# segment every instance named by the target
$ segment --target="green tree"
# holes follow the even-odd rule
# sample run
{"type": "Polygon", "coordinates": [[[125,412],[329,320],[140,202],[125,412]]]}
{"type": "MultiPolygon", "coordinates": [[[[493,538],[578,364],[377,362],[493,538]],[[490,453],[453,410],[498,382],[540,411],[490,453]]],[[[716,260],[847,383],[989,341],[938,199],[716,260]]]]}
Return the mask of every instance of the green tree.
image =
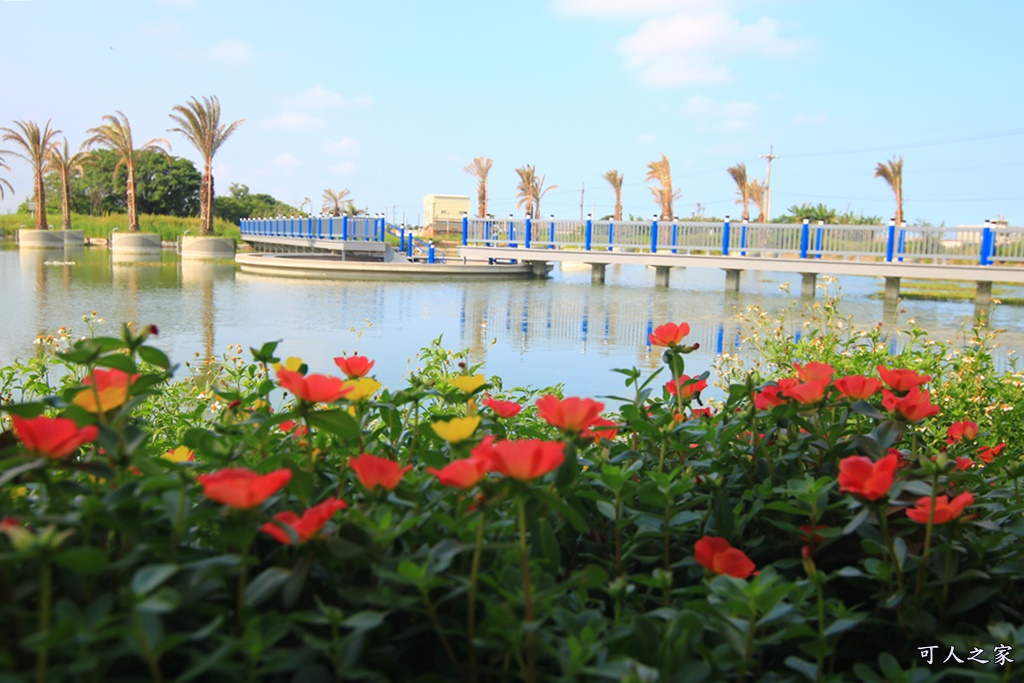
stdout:
{"type": "Polygon", "coordinates": [[[491,158],[477,157],[470,163],[463,170],[477,178],[478,212],[478,218],[487,218],[487,205],[488,201],[487,188],[487,178],[493,162],[491,158]]]}
{"type": "Polygon", "coordinates": [[[902,205],[903,201],[902,175],[903,163],[903,157],[899,156],[886,163],[878,163],[874,173],[874,178],[882,178],[890,187],[894,193],[896,205],[895,222],[897,226],[902,225],[904,218],[902,205]]]}
{"type": "Polygon", "coordinates": [[[76,174],[80,174],[84,171],[83,164],[88,157],[88,153],[80,151],[72,155],[65,136],[61,144],[55,143],[48,150],[44,170],[52,175],[58,180],[60,189],[62,230],[71,230],[71,179],[76,174]]]}
{"type": "Polygon", "coordinates": [[[122,112],[116,111],[116,116],[106,114],[103,118],[104,123],[87,131],[93,136],[87,139],[84,146],[90,149],[97,146],[113,150],[119,156],[115,172],[123,166],[127,170],[126,185],[126,207],[129,232],[139,232],[136,203],[135,168],[138,153],[145,150],[155,150],[167,154],[159,145],[164,144],[170,150],[170,144],[166,139],[155,138],[144,143],[137,151],[134,147],[132,133],[128,119],[122,112]]]}
{"type": "Polygon", "coordinates": [[[616,170],[609,170],[602,176],[612,187],[615,193],[615,203],[613,221],[622,221],[622,205],[621,200],[622,188],[624,175],[616,170]]]}
{"type": "MultiPolygon", "coordinates": [[[[239,225],[241,218],[264,217],[270,217],[297,214],[299,209],[278,200],[270,195],[261,193],[252,194],[245,184],[232,183],[229,188],[229,195],[216,197],[214,201],[214,215],[239,225]]],[[[349,210],[353,210],[350,203],[349,210]]]]}
{"type": "Polygon", "coordinates": [[[340,217],[347,209],[347,207],[353,205],[353,200],[348,198],[350,194],[349,189],[341,189],[337,191],[328,188],[324,190],[322,197],[323,202],[322,207],[322,211],[334,217],[340,217]]]}
{"type": "Polygon", "coordinates": [[[179,126],[168,130],[183,135],[201,155],[203,162],[203,169],[199,194],[200,214],[200,235],[213,235],[213,216],[214,182],[212,171],[213,157],[226,140],[246,119],[238,120],[229,125],[220,123],[220,105],[217,96],[204,97],[201,103],[194,97],[184,105],[175,105],[170,116],[179,126]]]}
{"type": "Polygon", "coordinates": [[[5,151],[27,161],[33,166],[35,207],[35,228],[43,230],[48,229],[45,202],[46,197],[43,178],[47,152],[59,130],[51,128],[49,119],[42,129],[33,121],[14,121],[17,129],[0,128],[2,141],[14,143],[18,149],[5,151]]]}
{"type": "Polygon", "coordinates": [[[737,193],[741,197],[735,202],[743,206],[741,220],[745,221],[749,221],[750,187],[748,181],[746,168],[744,163],[739,163],[734,166],[728,167],[727,171],[737,185],[737,193]]]}
{"type": "Polygon", "coordinates": [[[800,205],[793,205],[786,210],[786,213],[781,216],[778,221],[784,223],[801,223],[805,217],[815,223],[820,220],[825,223],[837,223],[837,214],[836,210],[822,203],[815,205],[808,203],[804,203],[800,205]]]}

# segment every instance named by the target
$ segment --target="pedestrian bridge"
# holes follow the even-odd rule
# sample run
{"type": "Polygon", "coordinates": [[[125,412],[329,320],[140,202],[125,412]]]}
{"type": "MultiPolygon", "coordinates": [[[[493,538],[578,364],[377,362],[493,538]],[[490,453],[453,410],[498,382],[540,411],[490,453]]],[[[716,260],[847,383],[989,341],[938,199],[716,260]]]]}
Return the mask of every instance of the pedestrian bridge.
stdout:
{"type": "Polygon", "coordinates": [[[969,281],[977,282],[976,303],[985,307],[990,303],[992,282],[1024,284],[1024,228],[985,225],[952,229],[926,226],[915,227],[810,224],[749,224],[745,222],[635,221],[489,219],[463,218],[461,256],[467,259],[512,260],[535,264],[539,275],[552,262],[584,263],[591,265],[593,283],[603,283],[607,264],[646,265],[654,268],[656,286],[668,286],[672,267],[699,267],[725,270],[725,289],[739,291],[741,273],[747,270],[798,273],[802,275],[802,295],[813,297],[817,274],[873,276],[885,279],[885,299],[892,303],[898,298],[900,278],[969,281]]]}

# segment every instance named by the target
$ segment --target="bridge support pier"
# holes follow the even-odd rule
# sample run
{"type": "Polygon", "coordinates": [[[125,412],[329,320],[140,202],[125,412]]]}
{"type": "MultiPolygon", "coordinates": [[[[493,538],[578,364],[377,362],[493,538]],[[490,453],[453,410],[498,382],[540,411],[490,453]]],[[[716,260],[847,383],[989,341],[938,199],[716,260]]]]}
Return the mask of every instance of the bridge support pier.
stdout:
{"type": "Polygon", "coordinates": [[[894,303],[899,299],[900,285],[900,277],[885,277],[884,303],[894,303]]]}
{"type": "Polygon", "coordinates": [[[536,278],[545,279],[547,278],[547,262],[541,261],[532,261],[530,262],[532,269],[532,277],[536,278]]]}
{"type": "Polygon", "coordinates": [[[725,287],[727,291],[738,292],[740,288],[740,275],[741,271],[737,269],[725,269],[726,274],[725,287]]]}
{"type": "Polygon", "coordinates": [[[606,264],[600,263],[590,263],[591,270],[592,284],[604,284],[606,280],[606,264]]]}
{"type": "Polygon", "coordinates": [[[816,282],[816,273],[802,273],[801,294],[802,298],[815,298],[816,282]]]}
{"type": "Polygon", "coordinates": [[[992,292],[992,282],[978,281],[976,285],[975,307],[987,307],[991,304],[992,292]]]}
{"type": "Polygon", "coordinates": [[[655,287],[664,287],[666,288],[670,286],[670,274],[671,268],[668,266],[655,266],[655,287]]]}

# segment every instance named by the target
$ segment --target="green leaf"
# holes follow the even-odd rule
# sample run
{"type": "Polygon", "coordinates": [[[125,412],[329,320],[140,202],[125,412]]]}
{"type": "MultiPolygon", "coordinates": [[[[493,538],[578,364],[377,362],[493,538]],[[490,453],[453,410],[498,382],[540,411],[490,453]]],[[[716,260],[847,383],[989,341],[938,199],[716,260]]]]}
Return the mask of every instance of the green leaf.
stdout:
{"type": "Polygon", "coordinates": [[[616,520],[616,513],[615,506],[611,503],[605,500],[598,500],[596,503],[597,510],[604,516],[610,520],[616,520]]]}
{"type": "Polygon", "coordinates": [[[162,584],[180,569],[179,565],[173,564],[154,564],[143,567],[134,574],[130,584],[133,591],[141,596],[145,596],[162,584]]]}
{"type": "Polygon", "coordinates": [[[94,361],[97,367],[105,367],[117,369],[129,374],[133,374],[137,373],[137,366],[130,357],[118,354],[102,356],[94,361]]]}
{"type": "Polygon", "coordinates": [[[31,460],[23,464],[5,471],[0,477],[0,488],[22,474],[47,467],[48,461],[44,459],[40,458],[31,460]]]}
{"type": "Polygon", "coordinates": [[[79,548],[72,548],[63,551],[54,556],[54,561],[58,564],[79,573],[88,575],[101,573],[107,566],[109,562],[107,554],[94,547],[81,547],[79,548]]]}
{"type": "Polygon", "coordinates": [[[857,626],[861,621],[861,619],[845,618],[839,618],[827,627],[824,634],[827,637],[847,631],[857,626]]]}
{"type": "Polygon", "coordinates": [[[870,512],[869,508],[865,506],[860,511],[843,529],[843,535],[848,535],[853,533],[867,518],[870,512]]]}
{"type": "Polygon", "coordinates": [[[264,571],[249,584],[245,592],[245,603],[249,606],[256,606],[268,599],[289,579],[292,573],[290,569],[278,567],[270,567],[264,571]]]}
{"type": "Polygon", "coordinates": [[[154,365],[164,370],[169,370],[172,365],[167,355],[162,351],[154,347],[147,346],[143,346],[138,349],[139,356],[142,360],[152,365],[154,365]]]}
{"type": "Polygon", "coordinates": [[[947,615],[956,615],[971,610],[987,601],[992,597],[1000,592],[999,586],[976,586],[970,589],[954,598],[947,611],[947,615]]]}
{"type": "Polygon", "coordinates": [[[366,631],[374,629],[380,626],[384,621],[386,614],[381,612],[370,610],[364,610],[354,614],[343,621],[341,625],[360,631],[366,631]]]}
{"type": "Polygon", "coordinates": [[[347,441],[358,441],[361,431],[359,425],[347,411],[336,409],[323,411],[312,411],[307,418],[311,426],[337,436],[347,441]]]}
{"type": "Polygon", "coordinates": [[[784,661],[785,665],[791,669],[803,675],[809,680],[814,681],[818,680],[818,675],[817,664],[802,659],[795,656],[789,656],[784,661]]]}

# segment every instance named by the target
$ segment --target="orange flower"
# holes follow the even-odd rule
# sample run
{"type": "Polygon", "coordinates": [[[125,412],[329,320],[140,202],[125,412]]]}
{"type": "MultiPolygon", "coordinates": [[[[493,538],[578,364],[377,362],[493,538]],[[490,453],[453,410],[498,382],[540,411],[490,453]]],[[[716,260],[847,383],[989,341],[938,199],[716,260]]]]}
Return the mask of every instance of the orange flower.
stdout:
{"type": "Polygon", "coordinates": [[[798,378],[803,382],[821,382],[830,383],[834,370],[830,364],[818,362],[812,362],[805,365],[794,363],[793,365],[797,372],[798,378]]]}
{"type": "Polygon", "coordinates": [[[350,356],[334,357],[334,362],[345,375],[351,379],[365,377],[375,364],[375,361],[371,360],[364,356],[356,355],[350,356]]]}
{"type": "Polygon", "coordinates": [[[510,401],[504,401],[492,398],[487,394],[482,400],[482,404],[495,412],[500,418],[511,418],[518,414],[523,409],[520,404],[510,401]]]}
{"type": "MultiPolygon", "coordinates": [[[[946,495],[936,496],[933,523],[937,525],[945,524],[961,515],[966,507],[974,503],[974,497],[972,493],[966,491],[950,501],[946,495]]],[[[906,509],[907,516],[918,523],[927,524],[932,513],[932,503],[930,495],[918,498],[915,507],[906,509]]]]}
{"type": "Polygon", "coordinates": [[[649,334],[648,343],[653,346],[670,347],[678,346],[681,342],[690,332],[690,326],[685,322],[677,325],[673,323],[666,323],[654,329],[653,333],[649,334]]]}
{"type": "Polygon", "coordinates": [[[279,469],[264,475],[242,468],[228,468],[213,473],[197,476],[197,480],[203,487],[203,493],[212,500],[239,509],[248,509],[258,505],[287,485],[293,475],[290,469],[279,469]]]}
{"type": "Polygon", "coordinates": [[[726,539],[719,537],[704,536],[696,542],[694,554],[698,564],[717,574],[725,574],[737,578],[745,579],[755,573],[756,566],[743,551],[732,547],[726,539]]]}
{"type": "Polygon", "coordinates": [[[1007,445],[1003,443],[993,447],[983,447],[979,450],[978,457],[987,464],[990,464],[1003,450],[1007,445]]]}
{"type": "Polygon", "coordinates": [[[883,390],[883,406],[890,412],[897,414],[908,422],[916,422],[939,413],[940,407],[930,402],[930,392],[922,391],[916,386],[909,390],[905,396],[898,397],[888,390],[883,390]]]}
{"type": "Polygon", "coordinates": [[[564,442],[549,442],[537,439],[493,442],[492,438],[488,437],[472,451],[472,457],[484,460],[489,471],[496,472],[519,481],[529,481],[540,477],[558,468],[564,461],[564,442]]]}
{"type": "Polygon", "coordinates": [[[118,369],[103,370],[95,369],[83,381],[85,387],[77,393],[72,402],[87,411],[93,413],[107,412],[124,404],[127,400],[130,386],[141,375],[137,374],[130,375],[118,369]]]}
{"type": "Polygon", "coordinates": [[[704,407],[700,408],[694,408],[692,411],[692,419],[699,419],[703,418],[705,419],[713,417],[715,414],[714,408],[710,407],[704,407]]]}
{"type": "Polygon", "coordinates": [[[977,423],[967,420],[963,421],[955,422],[948,427],[946,443],[951,444],[964,440],[971,440],[976,437],[979,429],[977,423]]]}
{"type": "Polygon", "coordinates": [[[64,458],[73,453],[82,445],[94,441],[98,434],[98,428],[93,425],[79,428],[73,419],[65,418],[52,418],[44,416],[29,418],[11,415],[15,433],[29,451],[39,457],[54,459],[64,458]]]}
{"type": "Polygon", "coordinates": [[[304,376],[298,372],[282,368],[277,371],[279,381],[282,387],[289,391],[301,400],[310,403],[328,403],[336,401],[352,391],[349,387],[345,387],[342,379],[319,374],[304,376]]]}
{"type": "Polygon", "coordinates": [[[808,381],[785,390],[785,395],[789,398],[791,398],[799,403],[806,405],[817,403],[824,398],[828,385],[828,381],[808,381]]]}
{"type": "Polygon", "coordinates": [[[401,468],[397,462],[384,458],[365,453],[349,461],[350,467],[356,474],[361,484],[366,488],[371,490],[378,487],[390,491],[397,487],[405,473],[412,469],[412,464],[401,468]]]}
{"type": "Polygon", "coordinates": [[[595,441],[603,439],[614,440],[618,433],[617,424],[615,421],[603,417],[597,419],[591,426],[581,432],[581,437],[595,441]],[[616,427],[613,429],[608,429],[611,427],[616,427]]]}
{"type": "Polygon", "coordinates": [[[931,376],[927,375],[921,375],[914,371],[907,369],[896,369],[890,370],[881,365],[876,367],[883,381],[893,390],[899,392],[904,392],[930,381],[931,376]]]}
{"type": "Polygon", "coordinates": [[[551,425],[566,432],[575,433],[581,432],[595,423],[604,407],[603,403],[589,399],[571,397],[560,400],[555,395],[547,395],[537,400],[536,404],[541,417],[551,425]]]}
{"type": "Polygon", "coordinates": [[[882,382],[875,378],[871,378],[861,375],[849,375],[836,380],[835,386],[840,393],[850,399],[861,400],[866,399],[876,394],[882,387],[882,382]]]}
{"type": "Polygon", "coordinates": [[[291,528],[298,538],[298,543],[304,543],[313,538],[336,512],[347,507],[345,501],[335,498],[329,498],[323,502],[310,508],[300,517],[293,512],[289,511],[282,512],[274,516],[274,520],[280,524],[272,522],[265,523],[260,530],[268,534],[283,544],[292,544],[292,539],[281,525],[291,528]]]}
{"type": "Polygon", "coordinates": [[[850,456],[840,460],[838,481],[841,491],[858,495],[869,501],[875,501],[885,496],[893,484],[894,474],[897,467],[897,457],[890,453],[876,462],[872,462],[870,458],[863,456],[850,456]]]}
{"type": "Polygon", "coordinates": [[[671,395],[676,396],[677,394],[683,399],[689,399],[707,387],[707,382],[702,379],[691,378],[689,375],[683,374],[676,380],[669,380],[665,385],[666,391],[671,395]]]}
{"type": "Polygon", "coordinates": [[[488,461],[480,458],[472,457],[453,461],[441,469],[427,468],[428,473],[434,475],[442,485],[465,489],[472,487],[483,478],[487,471],[488,461]]]}

